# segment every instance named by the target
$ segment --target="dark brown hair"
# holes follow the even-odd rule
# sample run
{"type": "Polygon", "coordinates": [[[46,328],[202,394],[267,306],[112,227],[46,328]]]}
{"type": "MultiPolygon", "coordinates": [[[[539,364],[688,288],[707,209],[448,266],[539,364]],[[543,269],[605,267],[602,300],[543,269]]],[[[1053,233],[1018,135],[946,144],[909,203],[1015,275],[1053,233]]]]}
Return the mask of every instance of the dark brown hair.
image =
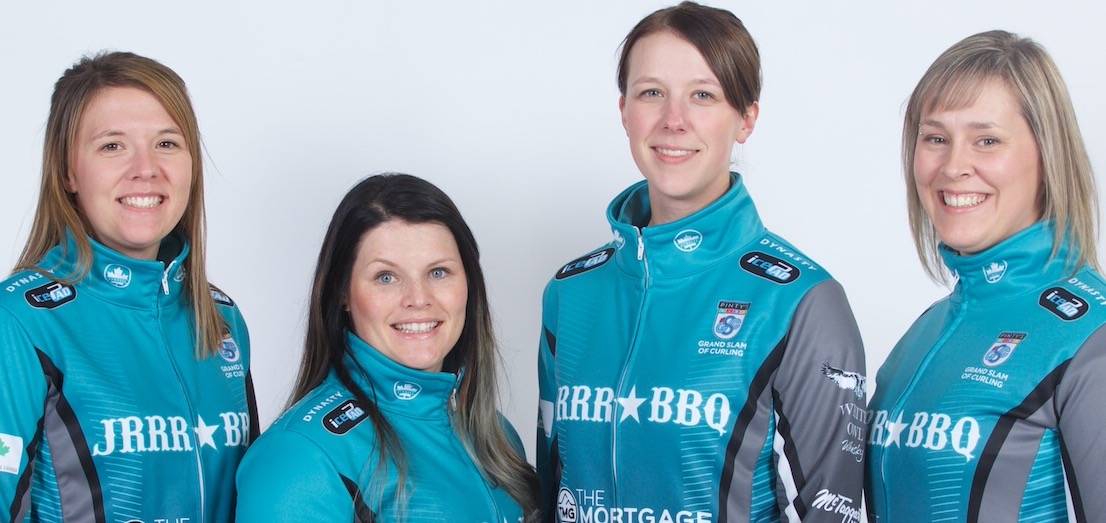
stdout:
{"type": "Polygon", "coordinates": [[[376,471],[381,473],[390,459],[398,471],[400,489],[396,493],[398,506],[402,506],[407,465],[403,447],[394,430],[370,396],[353,380],[353,373],[365,371],[347,366],[345,356],[351,352],[346,336],[352,325],[348,312],[344,309],[360,242],[369,231],[392,219],[414,224],[435,223],[448,227],[456,242],[467,280],[467,296],[465,320],[460,337],[443,362],[442,371],[455,373],[464,368],[452,421],[474,462],[489,481],[503,488],[522,506],[529,522],[537,517],[537,476],[532,467],[512,447],[497,410],[498,391],[496,375],[499,358],[476,240],[453,201],[436,186],[418,177],[396,173],[386,173],[369,177],[356,184],[344,197],[334,213],[320,249],[309,305],[308,322],[303,358],[290,403],[299,401],[325,380],[331,371],[358,399],[372,422],[380,443],[376,471]]]}
{"type": "Polygon", "coordinates": [[[626,96],[630,53],[633,47],[641,38],[657,32],[669,31],[689,42],[699,51],[722,86],[727,102],[744,116],[748,107],[759,99],[761,84],[761,75],[759,51],[753,39],[739,18],[727,10],[705,6],[691,1],[685,1],[677,5],[656,11],[645,17],[628,33],[621,46],[621,54],[617,70],[617,81],[620,94],[626,96]]]}

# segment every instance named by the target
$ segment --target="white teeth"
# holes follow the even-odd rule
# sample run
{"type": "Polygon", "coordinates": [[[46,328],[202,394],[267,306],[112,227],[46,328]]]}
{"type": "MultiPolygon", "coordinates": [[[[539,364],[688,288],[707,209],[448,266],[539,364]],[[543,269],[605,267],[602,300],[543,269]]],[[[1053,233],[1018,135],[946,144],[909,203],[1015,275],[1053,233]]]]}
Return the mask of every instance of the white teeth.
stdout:
{"type": "Polygon", "coordinates": [[[130,196],[121,198],[120,202],[127,206],[145,209],[153,208],[161,204],[163,197],[154,195],[156,196],[130,196]]]}
{"type": "Polygon", "coordinates": [[[973,207],[980,204],[987,198],[987,194],[974,193],[952,194],[946,192],[942,192],[942,196],[945,204],[950,207],[957,208],[964,208],[973,207]]]}
{"type": "Polygon", "coordinates": [[[693,151],[689,150],[677,149],[655,148],[659,153],[665,156],[680,157],[690,155],[693,151]]]}
{"type": "Polygon", "coordinates": [[[434,322],[403,323],[393,325],[393,327],[402,332],[408,334],[420,334],[429,332],[439,325],[441,322],[434,321],[434,322]]]}

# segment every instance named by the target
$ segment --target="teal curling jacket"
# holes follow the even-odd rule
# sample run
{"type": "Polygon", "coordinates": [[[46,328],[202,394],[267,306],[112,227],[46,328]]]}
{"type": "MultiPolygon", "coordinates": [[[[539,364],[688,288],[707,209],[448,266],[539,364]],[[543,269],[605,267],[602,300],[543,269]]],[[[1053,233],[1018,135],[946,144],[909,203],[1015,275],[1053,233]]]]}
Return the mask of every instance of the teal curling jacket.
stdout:
{"type": "Polygon", "coordinates": [[[870,521],[915,522],[1106,521],[1106,418],[1102,415],[1106,392],[1106,282],[1092,269],[1065,267],[1071,249],[1066,244],[1051,258],[1054,228],[1049,222],[1039,222],[993,247],[974,255],[960,255],[942,245],[941,256],[958,281],[952,293],[929,308],[907,331],[878,373],[870,434],[867,495],[870,521]]]}
{"type": "Polygon", "coordinates": [[[675,222],[649,227],[650,207],[646,182],[637,183],[615,198],[606,212],[615,240],[561,267],[545,290],[539,360],[538,466],[548,517],[564,522],[622,521],[627,523],[753,521],[859,521],[864,454],[866,398],[862,342],[842,289],[823,268],[786,241],[766,230],[739,175],[732,173],[730,190],[706,208],[675,222]]]}
{"type": "Polygon", "coordinates": [[[230,331],[217,354],[200,360],[195,355],[194,314],[184,289],[183,265],[190,247],[175,235],[162,242],[160,261],[137,260],[122,255],[90,239],[93,255],[90,273],[72,286],[55,280],[55,275],[67,276],[76,263],[77,250],[72,238],[48,253],[38,266],[51,272],[21,271],[0,283],[0,360],[5,365],[0,395],[0,521],[189,523],[230,521],[234,515],[234,472],[257,425],[249,367],[249,338],[239,310],[223,293],[211,290],[230,331]]]}
{"type": "MultiPolygon", "coordinates": [[[[515,523],[521,521],[522,509],[505,491],[489,483],[470,457],[453,426],[451,404],[461,375],[410,369],[391,360],[350,332],[347,337],[351,351],[344,358],[355,382],[374,401],[398,437],[407,461],[406,481],[402,491],[407,503],[397,505],[398,473],[390,459],[383,470],[378,470],[379,452],[374,426],[360,403],[332,371],[325,381],[282,415],[252,446],[238,473],[238,522],[296,522],[466,522],[515,523]]],[[[520,455],[524,452],[514,430],[503,421],[520,455]]]]}

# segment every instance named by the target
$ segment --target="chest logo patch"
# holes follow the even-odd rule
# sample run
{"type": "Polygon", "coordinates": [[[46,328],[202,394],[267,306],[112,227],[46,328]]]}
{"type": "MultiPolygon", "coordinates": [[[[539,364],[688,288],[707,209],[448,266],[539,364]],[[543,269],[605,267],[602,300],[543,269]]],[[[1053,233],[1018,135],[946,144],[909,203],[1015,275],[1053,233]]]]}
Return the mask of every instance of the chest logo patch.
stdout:
{"type": "Polygon", "coordinates": [[[563,266],[555,275],[555,279],[563,279],[597,268],[608,262],[616,250],[613,248],[608,248],[576,259],[563,266]]]}
{"type": "Polygon", "coordinates": [[[986,351],[982,359],[982,363],[988,367],[995,367],[1001,365],[1011,357],[1019,343],[1026,337],[1026,333],[1003,332],[998,337],[994,344],[986,351]]]}
{"type": "Polygon", "coordinates": [[[716,337],[720,339],[726,340],[734,338],[738,333],[743,325],[745,317],[751,304],[732,301],[720,301],[718,304],[718,312],[714,324],[713,331],[716,337]]]}
{"type": "Polygon", "coordinates": [[[108,283],[117,288],[127,288],[131,282],[132,273],[130,268],[119,264],[110,264],[105,267],[103,276],[108,283]]]}
{"type": "Polygon", "coordinates": [[[692,229],[686,229],[681,231],[674,237],[673,241],[676,247],[681,251],[689,253],[694,251],[702,244],[703,236],[699,231],[692,229]]]}
{"type": "Polygon", "coordinates": [[[415,399],[421,391],[421,386],[415,383],[409,382],[395,382],[393,386],[393,392],[397,399],[404,400],[406,401],[415,399]]]}
{"type": "Polygon", "coordinates": [[[331,411],[324,416],[323,423],[325,429],[330,432],[337,435],[343,435],[347,433],[363,421],[367,416],[365,411],[353,400],[347,400],[331,411]]]}
{"type": "Polygon", "coordinates": [[[740,266],[748,272],[778,284],[788,284],[798,279],[800,272],[797,267],[776,257],[757,251],[753,251],[745,254],[741,257],[740,266]]]}
{"type": "Polygon", "coordinates": [[[1083,316],[1088,311],[1087,302],[1061,287],[1052,287],[1042,293],[1039,300],[1040,305],[1051,312],[1064,321],[1073,321],[1083,316]]]}
{"type": "Polygon", "coordinates": [[[234,363],[240,360],[240,350],[237,344],[232,337],[228,336],[223,339],[219,352],[222,358],[229,363],[234,363]]]}
{"type": "Polygon", "coordinates": [[[1002,260],[1002,261],[993,262],[982,268],[986,283],[992,284],[997,283],[1002,280],[1008,265],[1006,261],[1002,260]]]}
{"type": "Polygon", "coordinates": [[[56,282],[52,282],[45,285],[28,290],[25,294],[25,298],[31,307],[47,309],[53,309],[74,300],[76,296],[76,288],[56,282]]]}

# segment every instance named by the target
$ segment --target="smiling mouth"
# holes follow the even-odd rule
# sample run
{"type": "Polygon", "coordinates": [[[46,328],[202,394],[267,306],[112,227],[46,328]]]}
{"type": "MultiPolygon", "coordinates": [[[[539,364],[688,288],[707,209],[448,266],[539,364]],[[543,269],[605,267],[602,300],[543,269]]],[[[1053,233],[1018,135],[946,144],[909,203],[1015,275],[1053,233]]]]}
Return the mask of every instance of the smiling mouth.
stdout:
{"type": "Polygon", "coordinates": [[[963,209],[975,207],[981,204],[987,199],[989,195],[981,193],[961,193],[955,194],[939,191],[943,201],[946,206],[958,209],[963,209]]]}
{"type": "Polygon", "coordinates": [[[651,148],[663,159],[679,161],[684,159],[699,151],[694,149],[671,148],[665,147],[655,146],[651,148]]]}
{"type": "Polygon", "coordinates": [[[432,321],[428,322],[420,322],[398,323],[390,325],[392,328],[404,334],[425,334],[431,332],[441,324],[441,321],[432,321]]]}
{"type": "Polygon", "coordinates": [[[126,196],[116,200],[125,206],[140,209],[151,209],[157,207],[164,201],[164,197],[157,195],[151,195],[147,196],[126,196]]]}

